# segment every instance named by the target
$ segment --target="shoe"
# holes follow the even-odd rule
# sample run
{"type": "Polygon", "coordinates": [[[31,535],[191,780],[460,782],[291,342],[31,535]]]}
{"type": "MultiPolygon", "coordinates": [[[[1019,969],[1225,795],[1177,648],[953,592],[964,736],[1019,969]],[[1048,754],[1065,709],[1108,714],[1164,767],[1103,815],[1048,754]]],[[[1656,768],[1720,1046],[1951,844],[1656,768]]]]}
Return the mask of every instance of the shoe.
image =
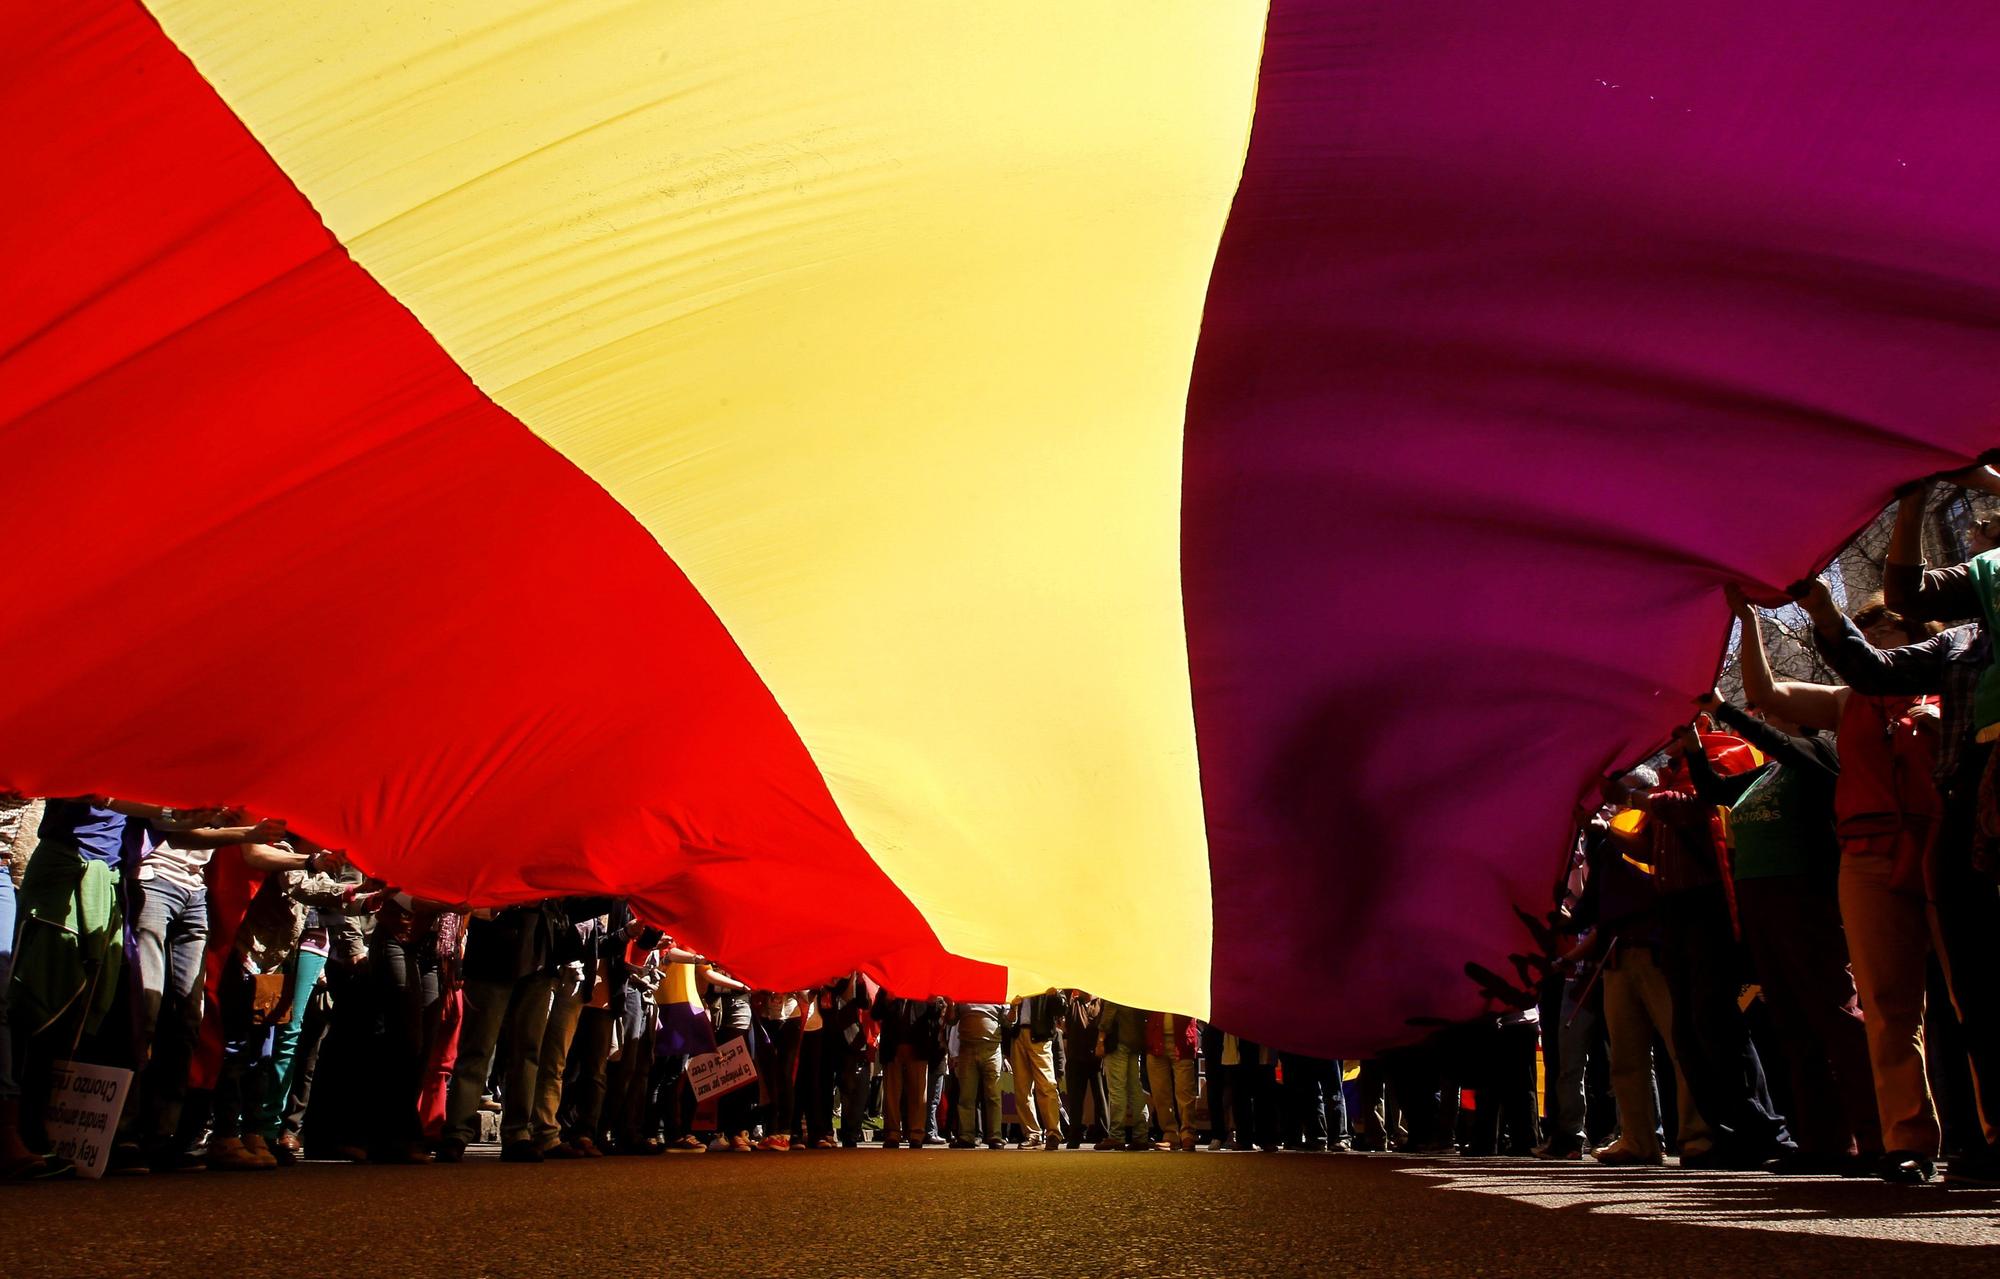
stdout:
{"type": "Polygon", "coordinates": [[[1764,1170],[1782,1158],[1797,1154],[1795,1147],[1778,1147],[1751,1149],[1721,1145],[1705,1150],[1681,1155],[1680,1166],[1685,1170],[1754,1171],[1764,1170]]]}
{"type": "Polygon", "coordinates": [[[1128,1153],[1156,1153],[1157,1147],[1143,1136],[1129,1140],[1123,1148],[1128,1153]]]}
{"type": "Polygon", "coordinates": [[[665,1146],[665,1154],[698,1154],[707,1153],[710,1147],[693,1134],[688,1134],[665,1146]]]}
{"type": "Polygon", "coordinates": [[[1164,1139],[1148,1143],[1149,1148],[1154,1151],[1159,1152],[1171,1151],[1175,1149],[1175,1143],[1169,1140],[1164,1139]]]}
{"type": "Polygon", "coordinates": [[[493,1113],[501,1113],[504,1109],[503,1103],[489,1093],[482,1096],[478,1109],[482,1111],[493,1113]]]}
{"type": "Polygon", "coordinates": [[[755,1149],[747,1133],[738,1133],[728,1140],[726,1147],[729,1153],[750,1153],[755,1149]]]}
{"type": "Polygon", "coordinates": [[[1551,1161],[1581,1161],[1585,1154],[1580,1146],[1570,1143],[1546,1144],[1535,1152],[1535,1158],[1551,1161]]]}
{"type": "Polygon", "coordinates": [[[242,1146],[258,1163],[261,1168],[276,1169],[279,1165],[279,1161],[260,1134],[252,1133],[241,1138],[242,1146]]]}
{"type": "Polygon", "coordinates": [[[431,1152],[421,1144],[413,1142],[405,1146],[392,1148],[372,1153],[369,1162],[386,1165],[429,1165],[435,1161],[431,1152]]]}
{"type": "Polygon", "coordinates": [[[1664,1155],[1656,1151],[1649,1155],[1621,1143],[1616,1142],[1593,1153],[1593,1158],[1601,1165],[1614,1167],[1633,1166],[1664,1166],[1664,1155]]]}
{"type": "Polygon", "coordinates": [[[1991,1187],[2000,1186],[2000,1160],[1991,1149],[1976,1155],[1958,1155],[1948,1158],[1942,1179],[1948,1184],[1958,1186],[1991,1187]]]}
{"type": "Polygon", "coordinates": [[[888,1150],[899,1149],[903,1144],[899,1138],[884,1138],[880,1144],[882,1149],[888,1150]]]}
{"type": "Polygon", "coordinates": [[[571,1145],[559,1140],[554,1143],[540,1149],[539,1153],[545,1161],[564,1161],[581,1159],[585,1157],[571,1145]]]}
{"type": "Polygon", "coordinates": [[[1122,1151],[1125,1147],[1125,1143],[1120,1139],[1107,1135],[1096,1143],[1093,1148],[1099,1151],[1122,1151]]]}
{"type": "Polygon", "coordinates": [[[1045,1137],[1043,1145],[1045,1150],[1053,1152],[1061,1149],[1063,1144],[1061,1138],[1054,1134],[1050,1134],[1045,1137]]]}
{"type": "Polygon", "coordinates": [[[1214,1137],[1207,1143],[1206,1150],[1212,1153],[1224,1151],[1227,1145],[1221,1137],[1214,1137]]]}
{"type": "Polygon", "coordinates": [[[114,1145],[106,1170],[107,1175],[137,1175],[149,1174],[152,1170],[140,1143],[127,1141],[114,1145]]]}
{"type": "Polygon", "coordinates": [[[543,1162],[543,1153],[529,1140],[513,1140],[503,1144],[500,1156],[501,1162],[512,1163],[527,1163],[538,1164],[543,1162]]]}
{"type": "Polygon", "coordinates": [[[1355,1137],[1352,1142],[1352,1149],[1357,1152],[1374,1153],[1384,1153],[1387,1149],[1387,1142],[1383,1137],[1376,1135],[1355,1137]]]}
{"type": "Polygon", "coordinates": [[[304,1156],[302,1144],[296,1135],[288,1132],[281,1134],[271,1148],[281,1166],[292,1166],[303,1160],[304,1156]]]}
{"type": "Polygon", "coordinates": [[[212,1172],[259,1171],[263,1166],[256,1156],[246,1149],[242,1141],[232,1136],[212,1140],[206,1156],[207,1165],[212,1172]]]}
{"type": "Polygon", "coordinates": [[[923,1149],[930,1145],[939,1144],[927,1138],[910,1140],[908,1143],[909,1148],[913,1150],[923,1149]]]}
{"type": "Polygon", "coordinates": [[[1073,1150],[1081,1149],[1081,1139],[1072,1137],[1064,1143],[1066,1149],[1073,1150]]]}
{"type": "Polygon", "coordinates": [[[730,1153],[734,1151],[733,1143],[729,1138],[718,1135],[706,1147],[707,1153],[730,1153]]]}
{"type": "Polygon", "coordinates": [[[581,1157],[591,1159],[604,1157],[604,1153],[589,1136],[572,1138],[571,1145],[581,1157]]]}
{"type": "Polygon", "coordinates": [[[441,1163],[458,1164],[463,1162],[466,1148],[464,1143],[446,1138],[434,1144],[432,1150],[434,1160],[441,1163]]]}
{"type": "Polygon", "coordinates": [[[947,1148],[965,1150],[978,1148],[978,1143],[961,1138],[955,1138],[947,1143],[947,1148]]]}
{"type": "Polygon", "coordinates": [[[1007,1149],[1005,1140],[997,1139],[989,1139],[985,1144],[988,1149],[993,1150],[1003,1150],[1007,1149]]]}
{"type": "Polygon", "coordinates": [[[814,1148],[825,1150],[832,1150],[841,1149],[843,1145],[854,1146],[859,1143],[843,1143],[831,1135],[822,1137],[814,1144],[814,1148]]]}
{"type": "Polygon", "coordinates": [[[771,1152],[786,1152],[791,1149],[790,1136],[782,1134],[776,1134],[765,1138],[757,1144],[756,1149],[760,1151],[771,1152]]]}
{"type": "Polygon", "coordinates": [[[1890,1151],[1882,1157],[1879,1174],[1882,1180],[1891,1184],[1908,1185],[1922,1185],[1932,1180],[1936,1173],[1934,1162],[1929,1156],[1909,1151],[1890,1151]]]}

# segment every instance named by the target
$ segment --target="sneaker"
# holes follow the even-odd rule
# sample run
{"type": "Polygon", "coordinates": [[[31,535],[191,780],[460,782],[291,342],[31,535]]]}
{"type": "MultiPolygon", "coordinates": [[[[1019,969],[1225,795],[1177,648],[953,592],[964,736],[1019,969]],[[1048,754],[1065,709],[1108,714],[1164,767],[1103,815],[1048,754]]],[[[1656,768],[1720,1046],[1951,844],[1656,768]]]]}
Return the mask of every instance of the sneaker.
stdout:
{"type": "Polygon", "coordinates": [[[1932,1180],[1936,1172],[1934,1162],[1929,1156],[1909,1151],[1890,1151],[1882,1157],[1879,1174],[1882,1180],[1891,1184],[1908,1185],[1922,1185],[1932,1180]]]}
{"type": "MultiPolygon", "coordinates": [[[[834,1150],[842,1148],[844,1143],[829,1135],[822,1137],[814,1144],[814,1148],[825,1150],[834,1150]]],[[[857,1145],[859,1143],[851,1143],[857,1145]]]]}
{"type": "Polygon", "coordinates": [[[710,1147],[693,1134],[688,1134],[667,1145],[664,1152],[668,1154],[697,1154],[709,1152],[710,1147]]]}
{"type": "Polygon", "coordinates": [[[747,1133],[739,1133],[729,1139],[725,1148],[731,1153],[750,1153],[755,1149],[747,1133]]]}
{"type": "Polygon", "coordinates": [[[1664,1155],[1656,1151],[1649,1155],[1621,1142],[1615,1142],[1593,1153],[1593,1158],[1601,1165],[1617,1167],[1622,1166],[1664,1166],[1664,1155]]]}
{"type": "Polygon", "coordinates": [[[729,1138],[718,1135],[706,1147],[707,1153],[729,1153],[734,1151],[735,1147],[729,1138]]]}

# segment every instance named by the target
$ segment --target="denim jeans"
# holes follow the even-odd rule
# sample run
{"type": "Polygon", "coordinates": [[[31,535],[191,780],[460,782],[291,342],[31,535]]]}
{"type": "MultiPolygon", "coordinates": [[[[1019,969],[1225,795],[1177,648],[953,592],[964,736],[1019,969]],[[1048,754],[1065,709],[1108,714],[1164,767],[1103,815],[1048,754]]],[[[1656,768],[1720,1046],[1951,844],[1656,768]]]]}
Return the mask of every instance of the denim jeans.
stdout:
{"type": "Polygon", "coordinates": [[[4,861],[0,861],[0,1102],[19,1098],[19,1088],[13,1073],[12,1052],[12,1034],[8,1016],[8,995],[13,965],[13,947],[16,919],[16,893],[9,868],[4,861]]]}
{"type": "Polygon", "coordinates": [[[1586,1081],[1590,1048],[1597,1035],[1598,1011],[1588,996],[1590,980],[1573,976],[1564,981],[1557,1032],[1559,1072],[1553,1099],[1554,1124],[1548,1140],[1560,1149],[1585,1149],[1588,1143],[1586,1081]]]}
{"type": "Polygon", "coordinates": [[[207,893],[204,887],[189,888],[158,878],[139,881],[135,936],[141,1006],[133,1057],[140,1067],[138,1105],[127,1109],[128,1122],[136,1125],[134,1135],[147,1142],[165,1142],[174,1136],[188,1079],[190,1057],[198,1039],[204,1011],[203,967],[208,935],[207,893]]]}
{"type": "Polygon", "coordinates": [[[290,1018],[275,1027],[270,1057],[266,1067],[268,1074],[258,1107],[248,1116],[249,1130],[275,1142],[282,1130],[291,1095],[302,1033],[305,1027],[306,1009],[328,959],[326,955],[301,951],[291,958],[290,1018]]]}

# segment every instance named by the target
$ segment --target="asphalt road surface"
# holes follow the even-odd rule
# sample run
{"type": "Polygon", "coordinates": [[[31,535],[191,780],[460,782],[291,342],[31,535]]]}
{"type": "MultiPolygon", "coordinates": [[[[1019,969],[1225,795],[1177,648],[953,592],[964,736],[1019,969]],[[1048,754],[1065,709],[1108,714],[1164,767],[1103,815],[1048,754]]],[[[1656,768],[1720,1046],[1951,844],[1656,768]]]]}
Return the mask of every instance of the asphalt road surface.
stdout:
{"type": "Polygon", "coordinates": [[[1131,1277],[1281,1275],[1490,1276],[1884,1276],[2000,1275],[2000,1191],[1900,1189],[1868,1182],[1477,1160],[1315,1155],[858,1151],[616,1159],[529,1167],[476,1157],[457,1167],[356,1167],[318,1163],[272,1173],[198,1173],[0,1188],[0,1275],[10,1279],[107,1275],[268,1276],[844,1276],[1059,1275],[1131,1277]]]}

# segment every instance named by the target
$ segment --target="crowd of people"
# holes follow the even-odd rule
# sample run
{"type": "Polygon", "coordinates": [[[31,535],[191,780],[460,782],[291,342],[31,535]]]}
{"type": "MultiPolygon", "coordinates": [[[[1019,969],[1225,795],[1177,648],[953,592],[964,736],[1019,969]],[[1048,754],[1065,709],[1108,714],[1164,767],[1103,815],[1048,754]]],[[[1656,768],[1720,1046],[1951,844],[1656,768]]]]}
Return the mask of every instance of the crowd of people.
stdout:
{"type": "MultiPolygon", "coordinates": [[[[400,1163],[460,1162],[474,1143],[495,1142],[504,1162],[881,1147],[1454,1153],[1709,1167],[1931,1180],[2000,1183],[2000,762],[2000,687],[1988,629],[2000,583],[2000,518],[1974,524],[1974,558],[1944,569],[1922,563],[1923,488],[1900,505],[1881,600],[1846,616],[1821,581],[1794,588],[1837,686],[1774,678],[1754,605],[1739,587],[1726,592],[1742,626],[1743,709],[1710,694],[1656,761],[1604,782],[1599,810],[1584,814],[1546,919],[1522,915],[1542,954],[1517,959],[1517,982],[1483,973],[1490,1013],[1353,1064],[1278,1050],[1189,1017],[1056,989],[997,1005],[893,992],[852,971],[806,991],[757,990],[612,898],[572,897],[486,909],[414,898],[272,819],[90,796],[0,802],[0,967],[0,1179],[47,1179],[75,1172],[51,1133],[50,1099],[69,1061],[133,1072],[107,1148],[111,1172],[278,1169],[307,1158],[400,1163]]],[[[1985,467],[1960,479],[2000,494],[2000,475],[1985,467]]]]}

